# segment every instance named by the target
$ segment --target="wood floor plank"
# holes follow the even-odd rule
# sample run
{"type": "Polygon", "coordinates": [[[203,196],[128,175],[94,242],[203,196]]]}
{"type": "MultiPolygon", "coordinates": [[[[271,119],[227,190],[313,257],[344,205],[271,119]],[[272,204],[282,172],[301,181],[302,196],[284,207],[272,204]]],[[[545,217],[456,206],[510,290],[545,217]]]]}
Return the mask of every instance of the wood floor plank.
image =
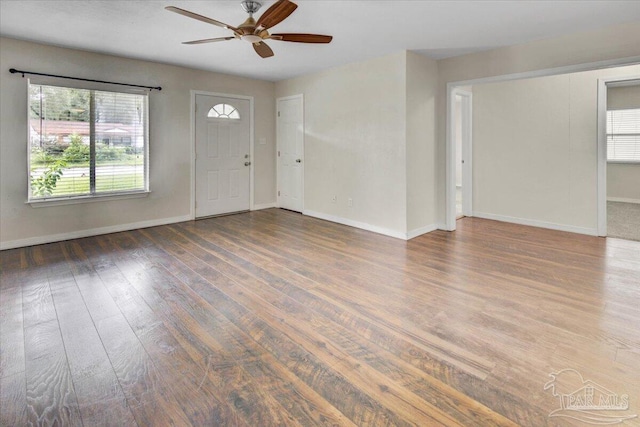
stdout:
{"type": "MultiPolygon", "coordinates": [[[[207,366],[202,366],[199,375],[191,377],[184,387],[176,387],[176,381],[180,382],[185,378],[178,378],[171,383],[174,394],[180,394],[184,402],[199,402],[205,404],[217,401],[215,409],[199,410],[198,414],[209,413],[214,421],[218,423],[222,420],[230,424],[245,424],[238,421],[238,415],[246,421],[248,425],[297,425],[280,416],[283,411],[272,411],[265,403],[272,399],[269,395],[260,395],[260,391],[255,384],[240,385],[248,381],[239,369],[233,357],[227,357],[231,364],[224,370],[209,371],[207,366]],[[212,387],[218,395],[225,397],[221,401],[212,396],[207,400],[202,400],[212,387]]],[[[171,317],[163,317],[166,327],[172,330],[180,345],[186,346],[198,361],[203,359],[209,361],[208,357],[214,354],[219,358],[221,350],[214,340],[199,330],[190,318],[190,313],[179,306],[172,306],[171,317]],[[197,347],[195,355],[193,347],[194,343],[197,347]]],[[[163,291],[179,292],[179,288],[173,288],[169,285],[162,286],[170,275],[159,276],[155,279],[146,275],[131,277],[131,283],[134,287],[139,286],[139,291],[157,307],[165,307],[166,296],[163,291]],[[146,286],[153,283],[151,289],[146,286]]],[[[177,362],[174,345],[169,360],[160,354],[160,363],[172,365],[177,362]]],[[[130,270],[128,265],[122,260],[115,262],[126,275],[130,270]]],[[[212,421],[198,420],[192,416],[190,418],[194,424],[209,423],[212,421]]],[[[183,359],[182,371],[193,364],[183,359]]],[[[166,346],[170,338],[163,336],[162,343],[166,346]]],[[[152,333],[159,332],[158,328],[153,328],[152,333]]],[[[196,414],[193,410],[189,414],[196,414]]]]}
{"type": "Polygon", "coordinates": [[[29,291],[23,298],[25,349],[26,409],[28,422],[32,425],[56,425],[81,426],[82,422],[75,391],[58,322],[48,284],[37,283],[24,291],[29,291]]]}
{"type": "Polygon", "coordinates": [[[0,378],[24,372],[25,368],[24,337],[23,325],[22,300],[22,289],[18,288],[11,288],[0,291],[0,378]]]}
{"type": "MultiPolygon", "coordinates": [[[[265,313],[267,317],[262,317],[262,321],[256,318],[255,322],[264,323],[268,331],[275,334],[281,331],[290,336],[295,335],[297,343],[303,343],[303,347],[296,349],[300,354],[304,354],[305,358],[312,359],[317,354],[323,355],[328,358],[327,362],[316,361],[320,366],[326,363],[330,365],[342,365],[342,369],[351,369],[358,364],[353,360],[346,361],[350,357],[336,348],[330,348],[326,342],[319,343],[308,338],[309,331],[295,331],[279,319],[279,314],[277,310],[273,310],[266,304],[261,304],[259,299],[254,299],[250,297],[246,299],[241,297],[250,293],[246,287],[243,291],[237,290],[232,282],[214,279],[218,287],[223,283],[227,283],[223,292],[227,295],[240,295],[242,302],[247,303],[253,300],[253,310],[265,313]]],[[[394,394],[397,385],[363,366],[353,371],[363,371],[355,377],[363,376],[359,380],[351,379],[362,389],[366,389],[370,392],[375,393],[379,400],[385,401],[387,407],[392,407],[405,418],[419,424],[420,416],[416,414],[422,412],[423,422],[431,417],[431,423],[437,422],[454,426],[455,420],[436,409],[426,410],[428,403],[415,401],[411,404],[412,396],[404,394],[403,399],[398,399],[394,394]],[[384,386],[379,385],[386,382],[384,386]]],[[[207,271],[200,274],[208,277],[216,276],[215,270],[204,266],[198,267],[195,263],[191,265],[195,272],[203,269],[207,271]]],[[[300,321],[294,323],[301,325],[300,321]]],[[[280,340],[280,345],[285,345],[280,340]]]]}
{"type": "MultiPolygon", "coordinates": [[[[278,292],[274,294],[275,299],[269,295],[268,282],[264,283],[266,292],[259,291],[260,285],[254,281],[250,281],[249,286],[245,286],[241,293],[248,294],[254,292],[260,292],[260,296],[271,303],[273,307],[281,307],[285,309],[287,314],[296,320],[293,324],[298,325],[304,324],[315,330],[312,334],[320,333],[328,341],[322,343],[321,347],[326,347],[338,343],[342,344],[339,351],[348,353],[354,356],[350,362],[357,363],[355,357],[366,360],[369,365],[378,367],[377,372],[386,374],[384,389],[390,391],[389,385],[397,379],[410,382],[416,386],[420,380],[432,382],[426,387],[413,387],[412,391],[417,394],[421,394],[425,401],[416,406],[420,407],[429,406],[429,392],[437,388],[440,395],[438,406],[447,406],[446,400],[449,398],[457,404],[465,400],[465,396],[448,387],[405,362],[399,360],[385,352],[385,358],[377,357],[369,350],[364,340],[358,344],[359,336],[342,327],[332,324],[326,328],[322,328],[323,324],[333,323],[329,321],[323,322],[322,316],[312,316],[306,307],[311,308],[302,298],[299,302],[291,298],[281,295],[278,299],[278,292]],[[395,379],[389,373],[393,371],[400,373],[395,379]],[[396,366],[393,362],[398,363],[402,367],[396,366]]],[[[460,421],[466,424],[483,422],[497,425],[512,425],[510,421],[479,405],[475,405],[460,421]]],[[[174,264],[167,267],[174,271],[180,268],[174,264]]],[[[269,307],[263,306],[260,311],[265,313],[269,311],[269,307]]],[[[454,420],[447,420],[446,424],[452,424],[454,420]]],[[[211,272],[202,277],[212,277],[211,272]]],[[[461,416],[458,410],[455,415],[461,416]]],[[[275,311],[274,317],[278,315],[275,311]]]]}
{"type": "MultiPolygon", "coordinates": [[[[303,425],[351,425],[350,421],[277,361],[265,350],[212,307],[209,304],[208,309],[195,312],[195,316],[202,325],[218,331],[215,335],[216,341],[223,348],[216,348],[215,356],[216,362],[212,366],[225,366],[229,364],[239,363],[243,370],[249,372],[262,387],[269,385],[270,394],[298,419],[302,421],[303,425]]],[[[169,267],[173,274],[185,279],[185,283],[190,282],[192,278],[186,277],[177,269],[169,267]]],[[[206,301],[190,289],[192,297],[203,303],[206,301]]],[[[151,257],[157,259],[158,255],[163,256],[153,249],[151,257]]]]}
{"type": "Polygon", "coordinates": [[[80,324],[90,330],[80,334],[95,347],[90,353],[96,360],[90,366],[98,372],[78,380],[78,388],[85,385],[90,386],[85,402],[81,403],[84,418],[89,417],[95,420],[106,420],[112,413],[125,424],[156,425],[160,423],[179,424],[187,423],[188,419],[174,398],[156,365],[152,361],[106,289],[100,276],[78,242],[67,242],[65,253],[69,265],[74,275],[73,281],[78,287],[69,287],[62,285],[58,293],[69,297],[64,303],[73,304],[73,308],[61,308],[69,318],[84,319],[80,324]]]}
{"type": "MultiPolygon", "coordinates": [[[[413,333],[419,342],[413,342],[424,351],[437,355],[441,359],[453,364],[471,374],[484,379],[492,367],[492,363],[487,360],[483,360],[468,352],[459,346],[452,346],[450,342],[433,335],[413,333]],[[420,338],[428,336],[428,341],[420,338]]],[[[340,280],[338,273],[330,277],[327,273],[320,275],[316,274],[313,279],[323,284],[331,281],[338,283],[334,294],[326,285],[321,285],[322,291],[317,294],[322,297],[332,295],[332,305],[341,307],[352,313],[357,313],[369,321],[377,322],[378,329],[387,329],[392,335],[399,325],[393,320],[395,316],[382,317],[386,319],[390,319],[391,323],[380,323],[379,305],[370,305],[368,311],[364,305],[368,302],[360,300],[355,310],[349,302],[355,299],[345,296],[352,292],[356,298],[361,289],[350,290],[350,281],[346,279],[340,280]],[[348,304],[342,304],[338,301],[346,301],[348,304]],[[379,313],[377,315],[371,313],[379,313]]],[[[412,327],[404,321],[402,327],[403,333],[411,332],[412,327]]],[[[278,279],[267,273],[266,280],[270,283],[278,283],[278,279]]],[[[242,252],[241,248],[236,248],[234,252],[242,252]]],[[[340,312],[334,314],[340,317],[340,312]]],[[[371,294],[367,299],[372,299],[371,294]]],[[[318,264],[320,269],[322,264],[318,264]]],[[[385,282],[390,279],[386,278],[385,282]]]]}
{"type": "MultiPolygon", "coordinates": [[[[566,300],[565,302],[564,300],[565,306],[563,306],[561,310],[559,306],[558,312],[563,312],[563,310],[566,310],[566,300]]],[[[505,291],[512,292],[513,290],[513,286],[509,283],[511,289],[505,289],[505,291]]],[[[571,316],[568,318],[573,319],[578,319],[581,317],[579,316],[571,316]]],[[[546,303],[550,305],[552,305],[556,303],[554,301],[550,301],[546,303]]],[[[532,296],[539,297],[540,293],[539,291],[538,293],[532,296]]],[[[454,282],[454,280],[447,280],[448,283],[450,283],[454,282]]],[[[547,321],[546,317],[541,320],[546,321],[547,321]]],[[[498,298],[500,298],[499,294],[495,296],[498,298]]],[[[579,321],[576,325],[580,326],[580,325],[579,321]]],[[[528,285],[531,285],[531,283],[528,283],[528,285]]]]}
{"type": "MultiPolygon", "coordinates": [[[[408,242],[276,209],[267,210],[4,251],[0,252],[0,425],[218,425],[222,426],[321,425],[466,425],[582,425],[575,420],[548,417],[560,401],[543,387],[552,372],[571,367],[605,388],[629,396],[629,414],[640,412],[640,327],[640,244],[470,218],[459,219],[456,232],[433,231],[408,242]]],[[[636,417],[623,425],[640,425],[636,417]]]]}
{"type": "MultiPolygon", "coordinates": [[[[428,340],[420,342],[428,352],[431,352],[474,375],[484,379],[493,366],[492,361],[482,359],[460,347],[453,346],[451,343],[436,336],[430,336],[428,340]]],[[[388,295],[377,299],[375,295],[368,294],[367,300],[360,300],[356,310],[349,310],[353,313],[358,313],[369,321],[374,323],[381,329],[395,330],[400,326],[403,333],[411,333],[411,325],[405,321],[402,325],[392,320],[397,316],[384,317],[380,315],[380,307],[384,305],[386,310],[396,297],[390,299],[388,295]],[[384,320],[391,319],[390,323],[384,320]],[[372,304],[371,300],[378,302],[372,304]]],[[[333,270],[329,270],[326,263],[319,261],[315,264],[319,267],[323,265],[327,273],[317,274],[313,277],[320,285],[331,281],[337,284],[332,302],[337,305],[341,305],[336,301],[352,301],[348,296],[352,295],[357,299],[357,295],[362,289],[349,289],[352,282],[349,277],[342,277],[333,270]]],[[[276,277],[267,271],[258,269],[255,265],[256,261],[252,260],[250,263],[239,261],[248,272],[266,280],[270,284],[277,284],[281,281],[281,277],[276,277]]],[[[223,259],[232,259],[238,263],[239,258],[234,254],[243,252],[242,248],[236,247],[232,254],[216,245],[209,244],[205,245],[223,259]]],[[[317,293],[324,296],[332,293],[326,286],[322,286],[322,291],[317,293]]],[[[304,262],[312,264],[311,258],[317,257],[317,250],[304,262]]],[[[392,282],[397,279],[386,276],[382,282],[392,282]]],[[[401,307],[408,308],[405,302],[396,308],[395,312],[402,311],[401,307]]],[[[414,334],[412,335],[420,341],[419,336],[427,337],[427,334],[414,334]]],[[[429,306],[421,306],[421,316],[429,306]]],[[[429,299],[433,299],[433,295],[429,295],[429,299]]],[[[291,260],[287,264],[292,264],[291,260]]]]}
{"type": "MultiPolygon", "coordinates": [[[[224,315],[225,310],[220,308],[222,300],[219,299],[217,305],[216,303],[216,308],[217,306],[219,311],[220,310],[224,315]]],[[[229,301],[229,303],[231,303],[233,305],[232,301],[229,301]]],[[[239,328],[243,330],[245,329],[239,328]]],[[[314,369],[310,369],[311,371],[314,369]]],[[[237,327],[237,322],[236,325],[237,327]]],[[[288,358],[287,359],[288,361],[288,358]]],[[[302,360],[301,361],[302,363],[302,360]]]]}
{"type": "MultiPolygon", "coordinates": [[[[178,335],[195,336],[192,342],[201,343],[198,350],[208,360],[207,356],[214,354],[216,360],[227,360],[229,363],[217,363],[218,369],[214,371],[209,371],[209,379],[215,386],[219,393],[226,396],[226,401],[234,407],[246,420],[249,425],[298,425],[298,423],[281,414],[286,413],[279,403],[273,400],[270,394],[263,394],[256,382],[248,377],[243,365],[248,362],[237,353],[233,356],[224,357],[225,349],[218,342],[216,335],[211,336],[197,324],[195,319],[202,310],[192,311],[191,308],[195,308],[193,302],[189,303],[182,298],[176,299],[182,292],[176,287],[169,284],[164,286],[158,285],[158,296],[163,299],[158,304],[168,303],[171,307],[171,313],[180,313],[180,317],[189,325],[188,330],[180,330],[178,335]],[[180,301],[185,301],[181,306],[180,301]]],[[[157,284],[166,283],[159,276],[153,281],[157,284]]],[[[254,359],[255,355],[249,352],[242,352],[254,359]]],[[[211,322],[207,322],[206,326],[217,329],[211,322]]],[[[122,264],[124,271],[129,269],[122,264]]],[[[153,274],[151,267],[148,274],[153,274]]],[[[173,325],[179,328],[181,325],[173,325]]]]}
{"type": "Polygon", "coordinates": [[[27,413],[26,384],[24,371],[15,374],[3,376],[0,380],[0,401],[2,405],[0,411],[0,425],[5,426],[23,426],[28,424],[27,413]]]}
{"type": "Polygon", "coordinates": [[[123,425],[131,425],[135,424],[119,382],[91,317],[85,305],[78,288],[74,285],[61,287],[52,292],[67,357],[74,385],[78,398],[79,408],[83,419],[106,419],[110,416],[116,416],[122,421],[123,425]]]}

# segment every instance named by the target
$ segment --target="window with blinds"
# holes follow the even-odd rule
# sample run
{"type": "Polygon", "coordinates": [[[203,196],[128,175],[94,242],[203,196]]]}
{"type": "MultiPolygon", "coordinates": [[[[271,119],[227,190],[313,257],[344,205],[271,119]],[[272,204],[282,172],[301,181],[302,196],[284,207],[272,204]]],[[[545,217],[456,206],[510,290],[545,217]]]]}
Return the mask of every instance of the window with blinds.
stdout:
{"type": "Polygon", "coordinates": [[[65,198],[78,198],[148,191],[147,169],[148,161],[148,98],[146,94],[124,93],[30,84],[29,91],[29,200],[65,198]]]}
{"type": "Polygon", "coordinates": [[[607,110],[607,161],[612,162],[634,163],[640,162],[640,109],[607,110]]]}

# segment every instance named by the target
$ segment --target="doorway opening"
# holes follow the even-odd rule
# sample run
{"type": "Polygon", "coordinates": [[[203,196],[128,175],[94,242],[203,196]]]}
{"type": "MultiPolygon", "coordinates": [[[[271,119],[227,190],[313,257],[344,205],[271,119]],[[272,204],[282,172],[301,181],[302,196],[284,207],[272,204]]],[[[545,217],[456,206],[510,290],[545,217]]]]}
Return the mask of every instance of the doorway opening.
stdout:
{"type": "Polygon", "coordinates": [[[453,92],[452,119],[452,125],[451,134],[454,140],[453,153],[455,160],[455,195],[451,195],[450,200],[456,204],[452,207],[456,220],[466,216],[472,216],[472,127],[472,87],[455,88],[453,92]]]}
{"type": "Polygon", "coordinates": [[[599,189],[598,208],[599,212],[598,235],[640,241],[640,78],[599,79],[598,105],[599,143],[599,189]]]}

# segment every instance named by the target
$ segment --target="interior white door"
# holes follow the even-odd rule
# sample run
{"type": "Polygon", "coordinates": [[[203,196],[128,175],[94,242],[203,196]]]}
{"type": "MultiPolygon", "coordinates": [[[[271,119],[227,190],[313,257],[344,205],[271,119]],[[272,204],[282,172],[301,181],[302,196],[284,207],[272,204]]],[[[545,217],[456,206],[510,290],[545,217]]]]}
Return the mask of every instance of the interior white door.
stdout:
{"type": "Polygon", "coordinates": [[[196,174],[195,190],[196,196],[195,217],[203,217],[250,210],[250,169],[251,165],[250,152],[250,100],[198,94],[196,94],[195,105],[196,174]]]}
{"type": "Polygon", "coordinates": [[[304,183],[304,131],[303,108],[303,99],[302,95],[277,99],[277,129],[278,161],[278,206],[287,209],[299,212],[303,211],[304,183]]]}

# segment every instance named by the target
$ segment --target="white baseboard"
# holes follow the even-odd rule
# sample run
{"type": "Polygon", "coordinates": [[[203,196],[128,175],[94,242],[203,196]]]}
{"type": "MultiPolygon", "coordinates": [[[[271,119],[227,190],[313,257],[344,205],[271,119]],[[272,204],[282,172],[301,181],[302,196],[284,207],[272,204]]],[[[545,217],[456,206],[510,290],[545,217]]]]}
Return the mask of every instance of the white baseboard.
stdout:
{"type": "Polygon", "coordinates": [[[309,216],[361,229],[379,234],[404,240],[409,240],[416,237],[436,230],[441,227],[437,224],[433,224],[415,229],[407,233],[404,233],[369,224],[319,212],[305,210],[302,214],[309,216]]]}
{"type": "Polygon", "coordinates": [[[0,250],[12,249],[14,248],[44,244],[67,240],[94,236],[151,227],[181,222],[193,220],[190,215],[186,215],[176,217],[159,219],[126,224],[121,224],[112,226],[96,228],[57,234],[0,242],[0,250]]]}
{"type": "Polygon", "coordinates": [[[495,214],[479,212],[474,211],[472,216],[480,218],[518,224],[555,230],[570,232],[594,236],[598,236],[597,228],[590,228],[573,226],[536,220],[513,217],[495,214]]]}
{"type": "Polygon", "coordinates": [[[409,240],[424,234],[426,234],[436,230],[440,229],[440,226],[437,224],[431,224],[426,226],[415,229],[408,232],[406,236],[406,240],[409,240]]]}
{"type": "Polygon", "coordinates": [[[306,210],[302,214],[312,217],[361,229],[384,235],[405,240],[407,239],[406,234],[401,232],[380,227],[369,224],[340,217],[323,213],[306,210]]]}
{"type": "Polygon", "coordinates": [[[271,202],[273,203],[255,204],[254,205],[252,209],[251,208],[252,211],[273,208],[277,207],[277,203],[275,202],[271,202]]]}
{"type": "Polygon", "coordinates": [[[614,202],[620,202],[627,203],[640,204],[640,199],[625,198],[609,197],[608,196],[607,201],[614,202]]]}

